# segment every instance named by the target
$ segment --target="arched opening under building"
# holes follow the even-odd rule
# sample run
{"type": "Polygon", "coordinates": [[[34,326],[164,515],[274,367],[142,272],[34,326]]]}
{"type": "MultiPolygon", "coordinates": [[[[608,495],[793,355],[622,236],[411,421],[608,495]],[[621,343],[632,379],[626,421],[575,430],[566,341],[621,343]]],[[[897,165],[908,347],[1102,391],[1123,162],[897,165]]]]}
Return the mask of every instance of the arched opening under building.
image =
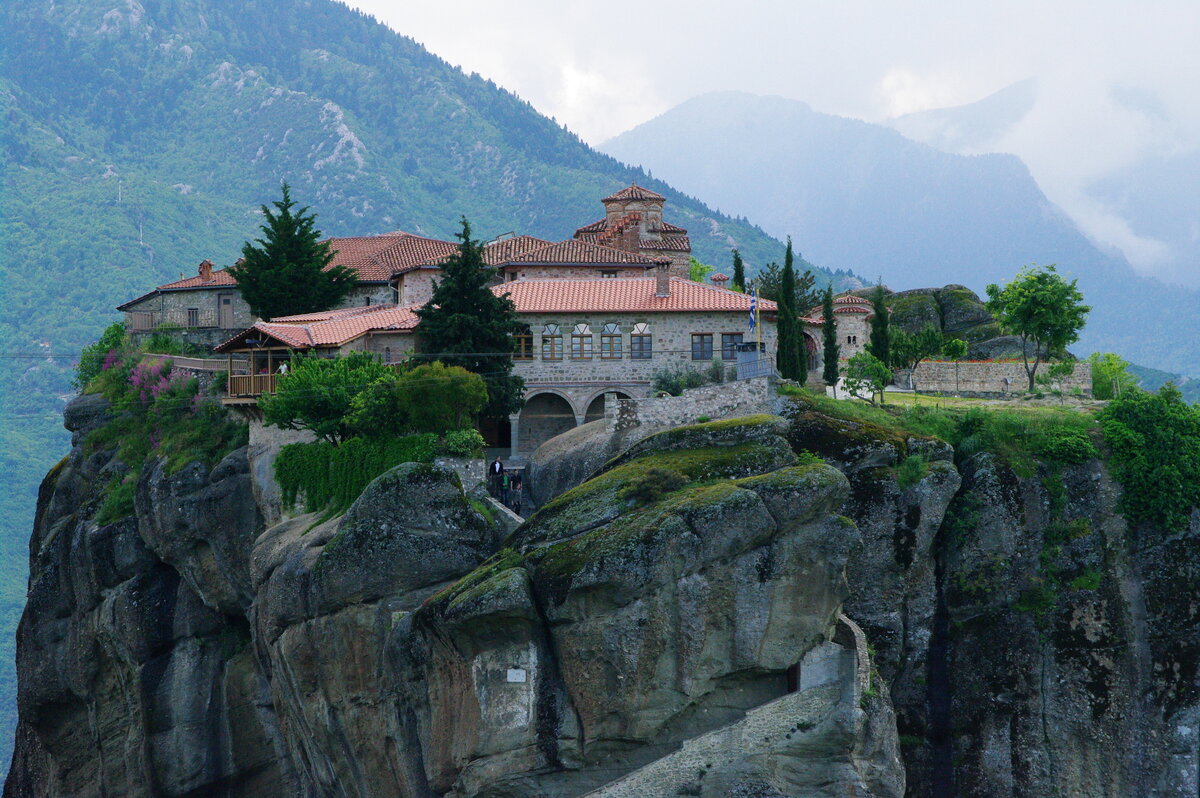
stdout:
{"type": "MultiPolygon", "coordinates": [[[[594,398],[588,405],[584,419],[585,423],[603,419],[605,414],[605,399],[606,393],[601,393],[594,398]]],[[[628,395],[622,392],[615,391],[613,393],[619,399],[630,399],[628,395]]]]}
{"type": "Polygon", "coordinates": [[[576,417],[573,409],[568,401],[560,395],[552,393],[541,393],[530,397],[526,401],[519,418],[519,453],[523,456],[529,456],[545,441],[576,426],[576,417]]]}
{"type": "Polygon", "coordinates": [[[810,369],[814,369],[818,367],[820,360],[819,350],[816,339],[806,331],[802,336],[807,355],[807,360],[810,369]]]}

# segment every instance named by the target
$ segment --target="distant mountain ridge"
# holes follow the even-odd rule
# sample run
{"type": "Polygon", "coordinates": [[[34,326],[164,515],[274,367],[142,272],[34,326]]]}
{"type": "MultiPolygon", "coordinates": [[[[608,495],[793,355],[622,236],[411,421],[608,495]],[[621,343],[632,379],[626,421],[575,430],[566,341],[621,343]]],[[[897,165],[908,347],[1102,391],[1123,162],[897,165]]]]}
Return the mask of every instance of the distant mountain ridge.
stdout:
{"type": "Polygon", "coordinates": [[[1022,162],[1013,155],[958,156],[910,140],[884,126],[818,113],[801,102],[726,91],[697,97],[605,143],[601,148],[627,163],[639,164],[687,191],[700,195],[727,211],[754,219],[773,235],[791,234],[799,249],[812,261],[884,279],[894,290],[957,282],[981,292],[987,283],[1009,280],[1025,263],[1052,264],[1076,278],[1094,309],[1077,351],[1115,351],[1130,360],[1169,371],[1200,375],[1200,294],[1139,276],[1120,255],[1102,251],[1044,196],[1022,162]]]}

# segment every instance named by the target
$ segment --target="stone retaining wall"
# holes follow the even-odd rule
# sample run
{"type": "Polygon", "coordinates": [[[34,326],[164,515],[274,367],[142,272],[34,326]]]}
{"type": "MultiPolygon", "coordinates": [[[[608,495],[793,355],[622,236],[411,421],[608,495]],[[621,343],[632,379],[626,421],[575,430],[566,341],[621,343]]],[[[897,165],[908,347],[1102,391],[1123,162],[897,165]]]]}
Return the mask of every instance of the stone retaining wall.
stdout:
{"type": "Polygon", "coordinates": [[[637,426],[666,427],[695,423],[701,417],[712,419],[730,418],[755,414],[777,412],[778,398],[773,377],[761,377],[686,390],[679,396],[636,399],[619,399],[614,408],[611,402],[606,403],[606,419],[610,433],[624,431],[637,426]]]}
{"type": "MultiPolygon", "coordinates": [[[[1023,363],[1019,361],[966,361],[958,363],[958,380],[956,389],[955,363],[951,361],[924,361],[914,370],[913,377],[916,390],[923,393],[959,393],[976,396],[999,397],[1026,391],[1028,381],[1023,363]]],[[[1074,394],[1077,388],[1086,396],[1092,396],[1091,366],[1084,361],[1076,364],[1072,375],[1063,381],[1062,388],[1067,394],[1074,394]]],[[[1043,373],[1047,365],[1043,364],[1039,369],[1039,374],[1043,373]]]]}

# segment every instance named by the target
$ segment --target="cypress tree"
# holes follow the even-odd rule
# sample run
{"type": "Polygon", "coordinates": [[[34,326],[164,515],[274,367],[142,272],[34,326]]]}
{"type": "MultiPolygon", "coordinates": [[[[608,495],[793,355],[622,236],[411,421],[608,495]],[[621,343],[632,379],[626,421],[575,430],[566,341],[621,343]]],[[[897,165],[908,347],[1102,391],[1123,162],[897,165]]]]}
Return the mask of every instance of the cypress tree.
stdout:
{"type": "Polygon", "coordinates": [[[796,309],[794,258],[792,243],[789,236],[780,282],[779,294],[777,299],[778,309],[778,342],[777,363],[781,376],[787,379],[792,379],[804,384],[807,376],[806,352],[802,341],[796,309]]]}
{"type": "Polygon", "coordinates": [[[745,271],[743,261],[738,250],[736,248],[732,250],[732,287],[734,291],[745,292],[745,271]]]}
{"type": "Polygon", "coordinates": [[[871,300],[873,311],[873,316],[870,323],[870,338],[866,350],[886,366],[891,363],[890,350],[889,316],[884,289],[881,280],[872,294],[871,300]]]}
{"type": "Polygon", "coordinates": [[[229,273],[236,281],[241,294],[255,316],[267,320],[277,317],[326,310],[335,306],[348,295],[357,283],[356,271],[343,266],[327,268],[334,257],[327,241],[320,241],[321,234],[315,225],[316,216],[305,206],[293,212],[296,203],[290,198],[290,186],[285,181],[282,185],[282,199],[273,203],[274,211],[264,205],[260,207],[266,222],[260,228],[264,237],[243,244],[242,262],[229,268],[229,273]]]}
{"type": "Polygon", "coordinates": [[[822,329],[823,335],[823,355],[824,359],[823,374],[823,381],[830,386],[836,386],[839,376],[839,359],[840,355],[834,310],[832,284],[823,293],[823,301],[822,305],[823,319],[822,329]]]}
{"type": "Polygon", "coordinates": [[[511,298],[496,295],[488,288],[494,281],[496,270],[485,263],[481,243],[471,239],[469,222],[463,217],[459,251],[444,262],[441,269],[441,279],[435,280],[431,302],[415,311],[420,320],[417,328],[421,352],[447,365],[460,366],[483,377],[488,389],[488,401],[483,410],[485,416],[498,419],[521,408],[524,383],[520,377],[512,375],[514,338],[521,328],[511,298]]]}

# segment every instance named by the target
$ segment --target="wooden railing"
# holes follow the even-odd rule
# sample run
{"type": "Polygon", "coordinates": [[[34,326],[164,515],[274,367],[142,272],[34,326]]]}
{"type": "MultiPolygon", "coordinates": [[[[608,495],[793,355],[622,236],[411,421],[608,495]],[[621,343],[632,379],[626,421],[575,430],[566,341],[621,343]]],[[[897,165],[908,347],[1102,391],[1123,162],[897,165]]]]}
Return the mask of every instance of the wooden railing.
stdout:
{"type": "Polygon", "coordinates": [[[256,397],[266,393],[274,393],[276,389],[276,382],[277,374],[230,374],[228,381],[228,392],[230,397],[256,397]]]}

